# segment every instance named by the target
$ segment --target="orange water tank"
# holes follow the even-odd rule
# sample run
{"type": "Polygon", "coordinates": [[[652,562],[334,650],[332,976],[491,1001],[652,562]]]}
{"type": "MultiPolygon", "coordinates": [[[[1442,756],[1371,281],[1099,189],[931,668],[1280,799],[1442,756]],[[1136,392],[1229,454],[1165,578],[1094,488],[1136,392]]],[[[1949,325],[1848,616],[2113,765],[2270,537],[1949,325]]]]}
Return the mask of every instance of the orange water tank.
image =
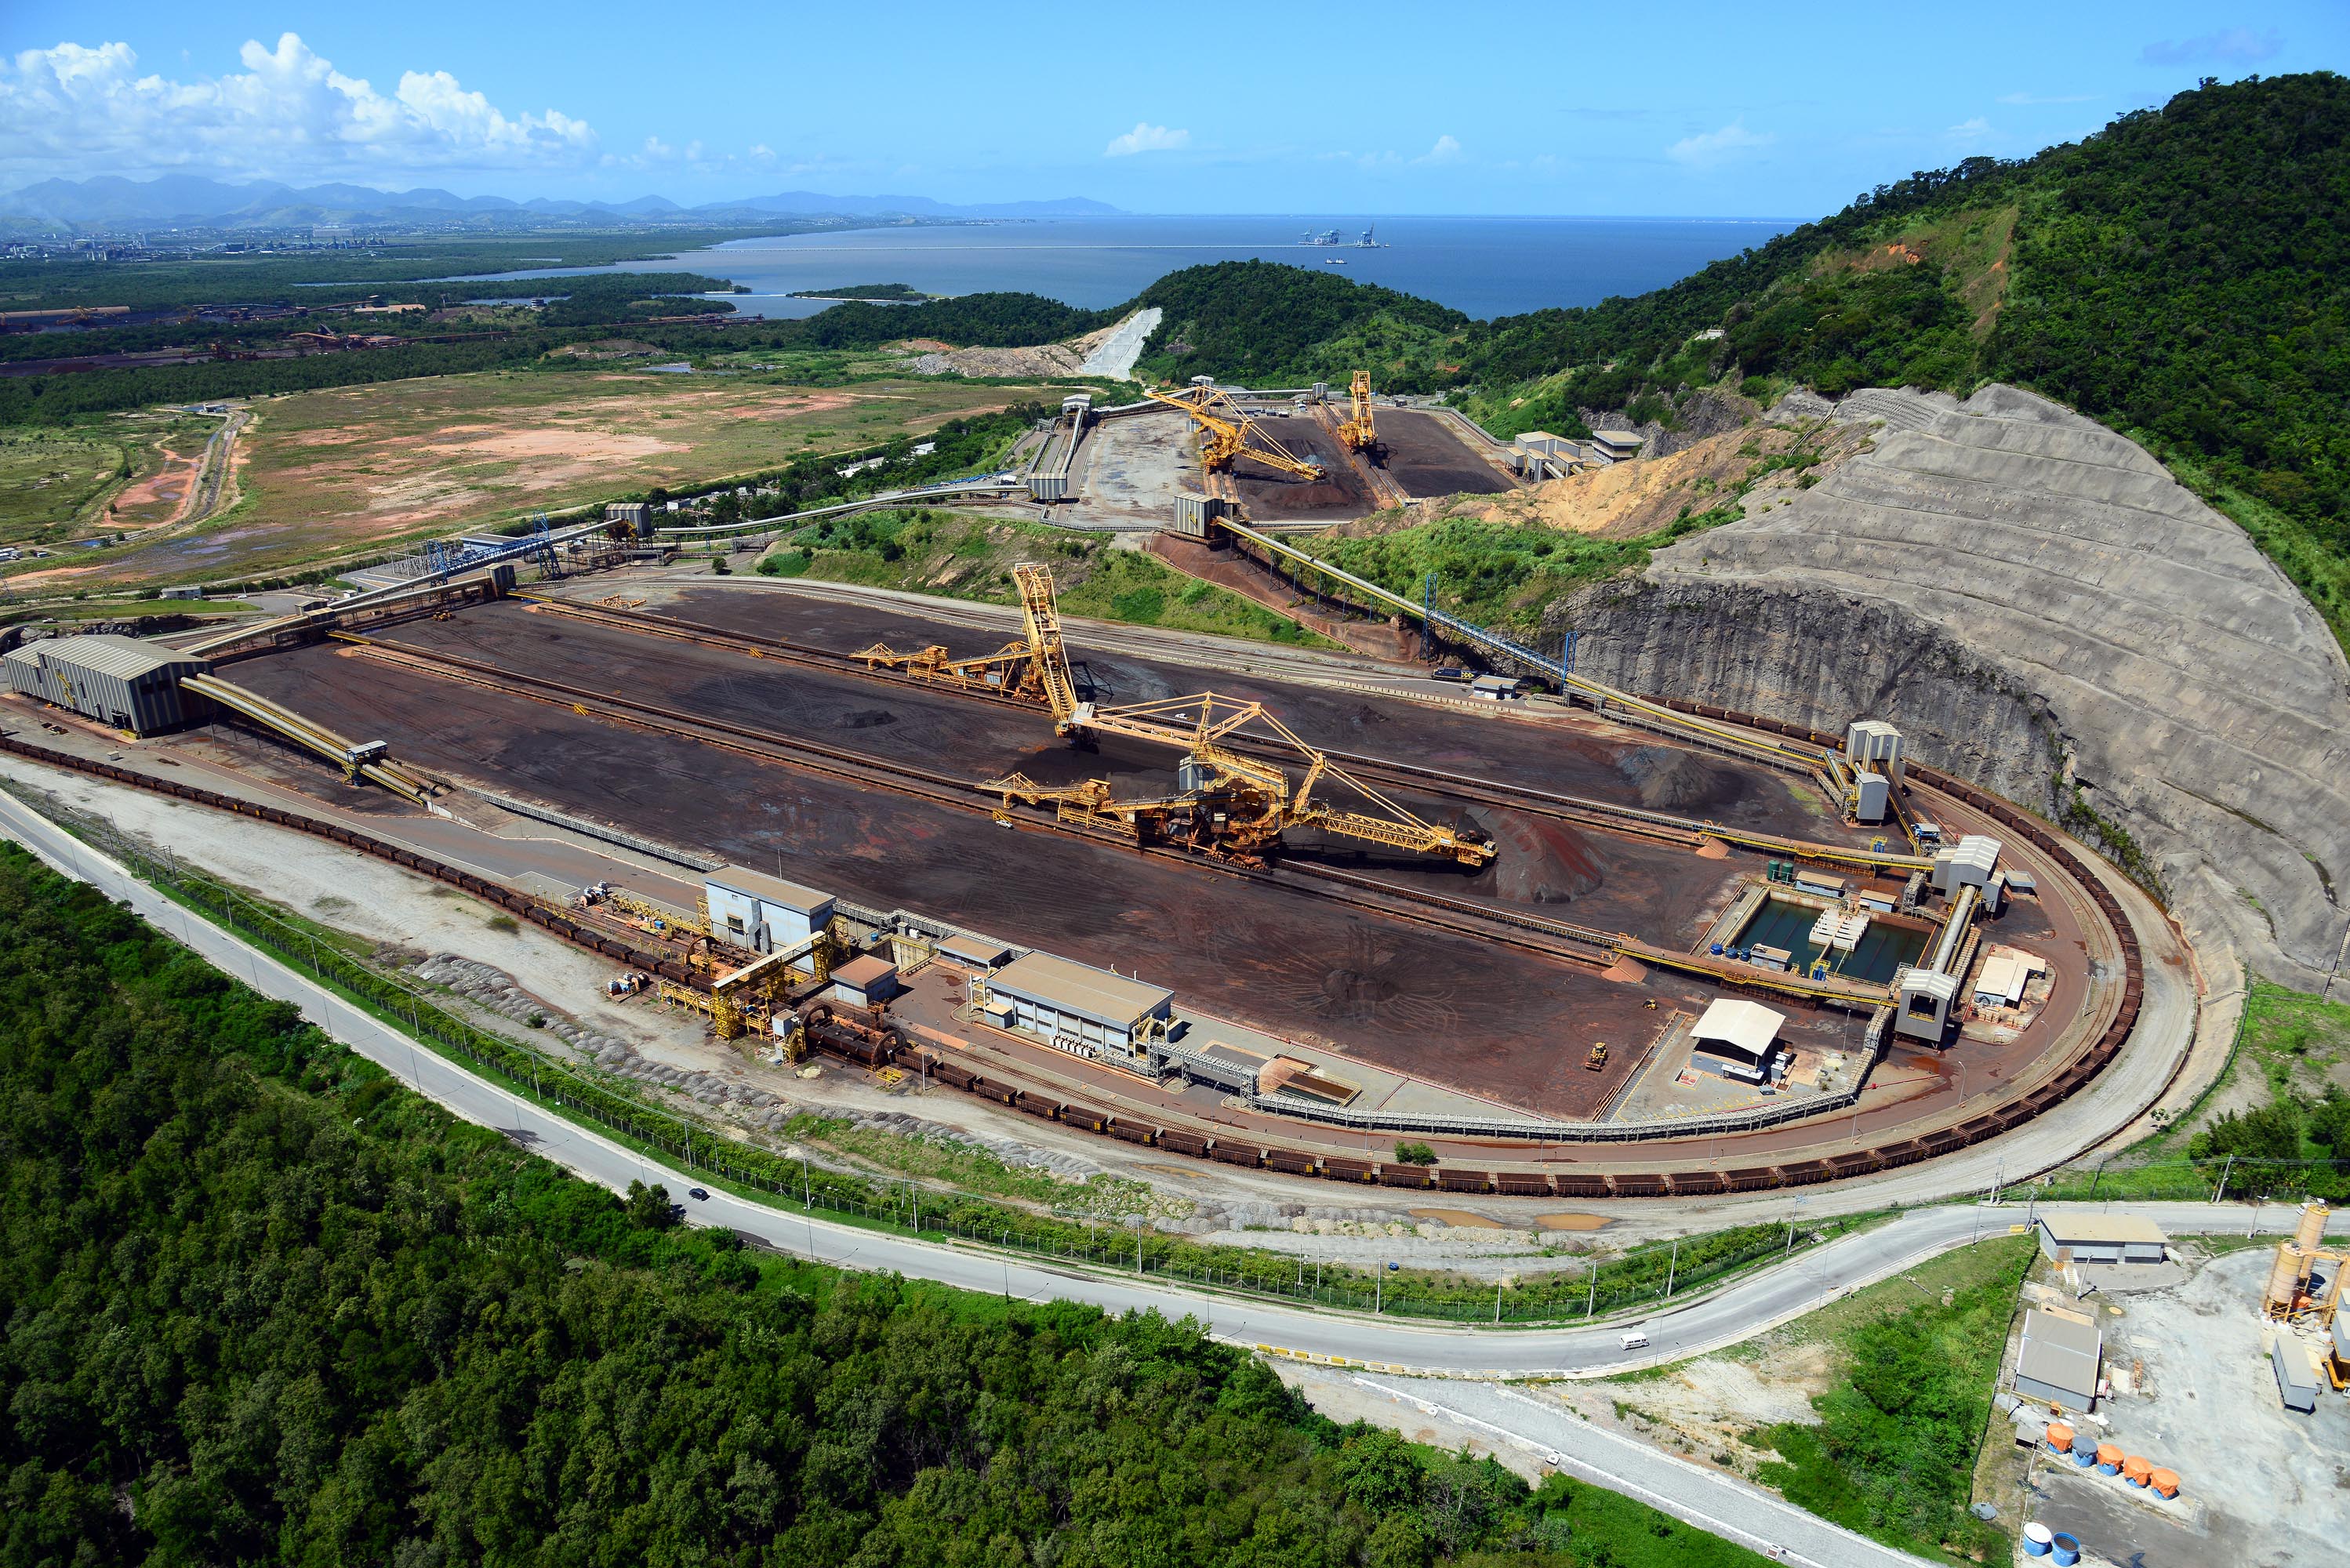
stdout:
{"type": "Polygon", "coordinates": [[[2133,1455],[2126,1458],[2123,1467],[2124,1479],[2135,1486],[2143,1487],[2147,1485],[2153,1468],[2150,1461],[2142,1457],[2133,1455]]]}
{"type": "Polygon", "coordinates": [[[2326,1224],[2330,1216],[2328,1207],[2323,1202],[2313,1200],[2304,1205],[2299,1216],[2294,1242],[2304,1253],[2314,1251],[2322,1243],[2326,1224]]]}
{"type": "Polygon", "coordinates": [[[2073,1427],[2062,1422],[2053,1422],[2047,1428],[2047,1438],[2050,1449],[2058,1453],[2069,1453],[2075,1437],[2073,1427]]]}
{"type": "Polygon", "coordinates": [[[2096,1447],[2095,1455],[2097,1466],[2106,1473],[2117,1473],[2125,1457],[2122,1449],[2116,1444],[2102,1443],[2096,1447]]]}
{"type": "Polygon", "coordinates": [[[2153,1489],[2164,1498],[2176,1498],[2179,1489],[2179,1479],[2175,1472],[2168,1469],[2157,1468],[2150,1472],[2149,1480],[2153,1489]]]}

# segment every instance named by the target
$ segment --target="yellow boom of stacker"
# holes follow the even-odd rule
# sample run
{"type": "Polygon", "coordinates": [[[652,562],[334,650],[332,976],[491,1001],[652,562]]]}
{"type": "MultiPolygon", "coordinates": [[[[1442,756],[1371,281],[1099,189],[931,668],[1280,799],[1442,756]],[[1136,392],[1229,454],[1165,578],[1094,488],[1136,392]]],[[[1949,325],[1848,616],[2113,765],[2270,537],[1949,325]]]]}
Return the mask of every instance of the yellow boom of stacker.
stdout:
{"type": "Polygon", "coordinates": [[[1203,467],[1211,472],[1228,471],[1235,460],[1243,456],[1275,471],[1315,483],[1327,476],[1321,463],[1292,454],[1225,392],[1210,385],[1196,385],[1182,394],[1147,390],[1146,396],[1185,412],[1200,430],[1203,467]]]}
{"type": "Polygon", "coordinates": [[[1305,827],[1480,867],[1494,858],[1494,844],[1482,835],[1426,822],[1342,770],[1255,701],[1242,702],[1210,693],[1106,709],[1079,700],[1063,645],[1051,572],[1042,565],[1025,564],[1014,568],[1035,674],[1052,709],[1057,732],[1075,737],[1114,734],[1182,749],[1177,794],[1120,801],[1107,780],[1094,779],[1066,786],[1044,786],[1016,773],[982,786],[1002,793],[1004,804],[1055,805],[1061,820],[1107,826],[1133,836],[1182,843],[1213,853],[1255,860],[1276,846],[1284,828],[1305,827]],[[1295,789],[1283,765],[1232,751],[1224,741],[1250,726],[1295,751],[1305,768],[1295,789]],[[1375,809],[1367,812],[1332,805],[1314,797],[1326,779],[1346,784],[1375,809]]]}

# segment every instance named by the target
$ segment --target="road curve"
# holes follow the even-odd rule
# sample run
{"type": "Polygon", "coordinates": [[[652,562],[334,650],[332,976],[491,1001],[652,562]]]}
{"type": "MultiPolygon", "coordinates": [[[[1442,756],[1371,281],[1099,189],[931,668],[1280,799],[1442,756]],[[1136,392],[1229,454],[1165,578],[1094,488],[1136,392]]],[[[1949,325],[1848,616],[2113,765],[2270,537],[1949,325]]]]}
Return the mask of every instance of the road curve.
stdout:
{"type": "MultiPolygon", "coordinates": [[[[968,1244],[872,1231],[712,1189],[708,1199],[687,1204],[694,1222],[726,1226],[774,1249],[853,1269],[889,1271],[978,1292],[1086,1303],[1117,1313],[1152,1308],[1171,1316],[1195,1315],[1224,1341],[1390,1373],[1485,1378],[1596,1376],[1666,1362],[1738,1342],[1938,1253],[2022,1223],[2026,1212],[2015,1204],[1927,1207],[1819,1247],[1641,1322],[1649,1343],[1627,1352],[1621,1324],[1586,1328],[1489,1330],[1282,1306],[1170,1282],[1048,1262],[968,1244]]],[[[271,996],[295,1003],[330,1034],[457,1115],[506,1133],[583,1177],[619,1191],[639,1179],[681,1195],[700,1179],[571,1124],[425,1049],[226,931],[192,916],[109,858],[89,849],[16,798],[0,793],[0,829],[67,875],[94,885],[223,970],[271,996]]],[[[2290,1207],[2162,1203],[2123,1206],[2177,1231],[2276,1232],[2292,1227],[2290,1207]]]]}

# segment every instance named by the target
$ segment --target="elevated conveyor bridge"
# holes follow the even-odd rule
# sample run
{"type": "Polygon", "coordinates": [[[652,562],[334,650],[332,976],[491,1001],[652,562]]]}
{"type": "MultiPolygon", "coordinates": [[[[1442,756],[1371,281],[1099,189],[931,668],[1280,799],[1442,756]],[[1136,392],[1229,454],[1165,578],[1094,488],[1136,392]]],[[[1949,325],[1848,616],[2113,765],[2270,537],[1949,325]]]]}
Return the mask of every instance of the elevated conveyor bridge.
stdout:
{"type": "Polygon", "coordinates": [[[1758,735],[1699,719],[1573,672],[1571,639],[1563,657],[1551,659],[1497,633],[1391,591],[1328,563],[1281,537],[1225,516],[1216,524],[1273,556],[1348,586],[1381,605],[1403,613],[1492,655],[1525,666],[1604,710],[1610,707],[1639,715],[1647,722],[1804,774],[1819,766],[1827,753],[1819,747],[1758,735]]]}
{"type": "Polygon", "coordinates": [[[338,764],[349,781],[367,779],[417,805],[426,805],[433,784],[424,774],[389,760],[386,742],[355,742],[252,691],[211,674],[185,676],[180,683],[184,691],[192,692],[338,764]]]}

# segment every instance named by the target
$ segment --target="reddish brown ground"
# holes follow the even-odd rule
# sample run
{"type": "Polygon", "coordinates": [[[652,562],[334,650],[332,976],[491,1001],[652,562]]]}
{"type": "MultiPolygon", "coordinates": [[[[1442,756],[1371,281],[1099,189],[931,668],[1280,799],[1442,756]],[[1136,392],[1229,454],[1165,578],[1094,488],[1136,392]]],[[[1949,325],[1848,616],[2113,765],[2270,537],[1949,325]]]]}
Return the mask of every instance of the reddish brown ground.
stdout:
{"type": "MultiPolygon", "coordinates": [[[[1669,1008],[1702,1005],[1706,989],[1668,975],[1624,985],[1572,966],[1216,874],[1043,832],[1005,833],[985,816],[824,779],[685,741],[634,732],[524,699],[396,670],[353,654],[314,649],[237,666],[238,680],[346,733],[387,740],[403,760],[765,868],[782,862],[788,875],[881,909],[903,906],[1171,986],[1184,1003],[1506,1101],[1564,1115],[1589,1115],[1613,1088],[1617,1075],[1583,1073],[1578,1061],[1590,1041],[1639,1039],[1669,1008]]],[[[1022,759],[1043,771],[1068,754],[1046,736],[1007,736],[994,710],[962,712],[783,678],[771,667],[715,654],[677,659],[673,644],[618,645],[564,628],[538,651],[554,674],[576,682],[808,733],[880,753],[1022,759]]],[[[1596,867],[1604,880],[1576,895],[1598,914],[1695,907],[1707,891],[1680,874],[1704,863],[1556,841],[1555,881],[1574,888],[1596,867]]],[[[522,645],[463,619],[406,628],[411,640],[442,639],[481,658],[522,645]]],[[[338,778],[285,757],[279,766],[324,798],[348,799],[338,778]]],[[[1145,761],[1113,754],[1098,760],[1118,774],[1145,761]]]]}
{"type": "Polygon", "coordinates": [[[1380,440],[1389,448],[1385,468],[1414,497],[1432,497],[1461,493],[1497,493],[1513,489],[1509,481],[1471,450],[1446,421],[1434,414],[1399,410],[1378,410],[1374,417],[1380,440]]]}
{"type": "Polygon", "coordinates": [[[1334,521],[1360,515],[1374,505],[1365,481],[1355,470],[1352,458],[1333,433],[1306,418],[1264,420],[1262,424],[1293,457],[1319,462],[1326,475],[1320,483],[1278,473],[1245,459],[1235,462],[1232,474],[1252,515],[1261,518],[1297,520],[1325,518],[1334,521]]]}
{"type": "MultiPolygon", "coordinates": [[[[683,740],[631,730],[523,698],[394,670],[350,652],[317,648],[238,665],[236,680],[355,738],[388,740],[404,761],[767,868],[883,909],[902,906],[1171,986],[1184,1004],[1531,1110],[1581,1117],[1606,1103],[1671,1010],[1702,1010],[1713,988],[1636,964],[1610,976],[1221,874],[1040,831],[1006,832],[979,814],[858,787],[683,740]],[[1599,1039],[1614,1046],[1607,1072],[1583,1071],[1584,1052],[1599,1039]]],[[[397,628],[396,639],[672,708],[974,775],[1016,766],[1037,779],[1104,775],[1131,784],[1166,782],[1171,757],[1133,742],[1083,753],[998,707],[569,622],[507,604],[397,628]]],[[[1708,800],[1707,814],[1818,835],[1826,831],[1776,774],[1695,753],[1559,726],[1517,724],[1269,681],[1260,688],[1308,738],[1360,751],[1471,767],[1487,775],[1639,800],[1643,778],[1708,800]]],[[[1481,873],[1367,857],[1378,876],[1685,944],[1724,897],[1744,857],[1724,861],[1569,827],[1552,819],[1480,808],[1473,816],[1503,843],[1499,864],[1481,873]]],[[[1963,1040],[1943,1057],[1898,1048],[1861,1115],[1676,1151],[1740,1165],[1887,1130],[1952,1108],[1960,1082],[1977,1098],[2029,1069],[2085,1001],[2079,932],[2067,909],[2022,901],[1991,931],[2057,959],[2058,988],[2040,1023],[2007,1047],[1963,1040]]],[[[680,613],[806,642],[853,648],[873,639],[881,613],[776,594],[719,590],[693,594],[680,613]]],[[[1077,641],[1079,670],[1125,701],[1198,686],[1196,670],[1087,650],[1077,641]]],[[[1856,1042],[1857,1020],[1779,1002],[1791,1044],[1825,1049],[1856,1042]]],[[[268,769],[338,805],[350,794],[329,771],[278,753],[268,769]]],[[[1129,1087],[1117,1092],[1225,1120],[1211,1096],[1156,1094],[1129,1087]]],[[[1545,1158],[1601,1166],[1658,1158],[1594,1146],[1545,1158]]],[[[1447,1153],[1471,1162],[1526,1158],[1523,1147],[1461,1145],[1447,1153]]],[[[1937,815],[1962,832],[1977,826],[1952,804],[1937,815]]],[[[1291,1137],[1344,1144],[1300,1127],[1291,1137]]],[[[1441,802],[1404,803],[1434,816],[1441,802]]]]}

